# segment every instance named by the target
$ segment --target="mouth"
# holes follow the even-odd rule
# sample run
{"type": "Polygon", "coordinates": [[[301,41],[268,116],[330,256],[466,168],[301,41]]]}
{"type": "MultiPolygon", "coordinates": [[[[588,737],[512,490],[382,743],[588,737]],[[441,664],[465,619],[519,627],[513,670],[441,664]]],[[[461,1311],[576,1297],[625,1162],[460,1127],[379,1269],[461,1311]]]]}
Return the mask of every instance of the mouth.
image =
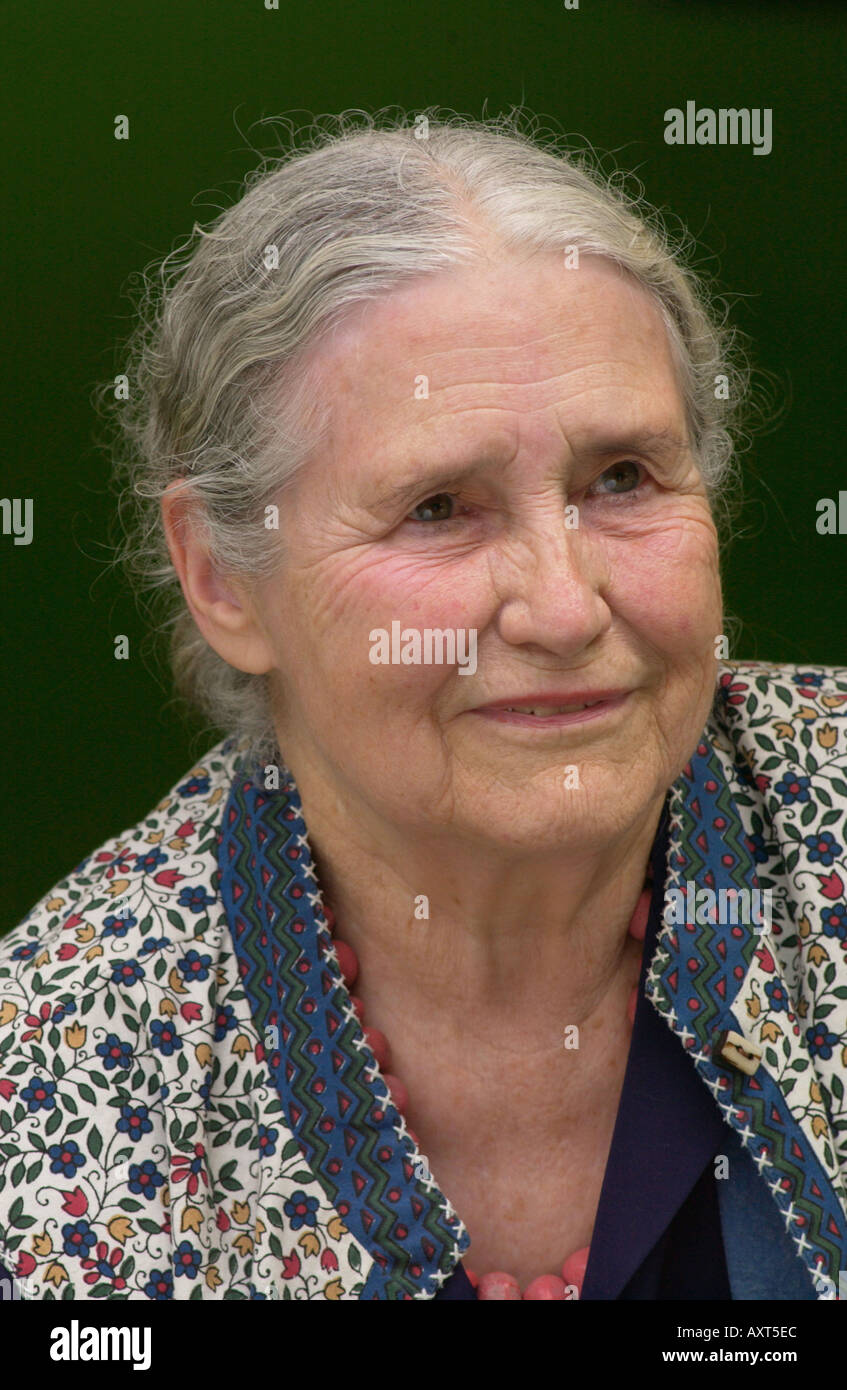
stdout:
{"type": "Polygon", "coordinates": [[[599,692],[587,692],[564,699],[530,696],[513,698],[478,707],[470,712],[503,723],[519,724],[526,726],[559,726],[596,719],[622,706],[631,692],[624,690],[611,690],[599,692]]]}

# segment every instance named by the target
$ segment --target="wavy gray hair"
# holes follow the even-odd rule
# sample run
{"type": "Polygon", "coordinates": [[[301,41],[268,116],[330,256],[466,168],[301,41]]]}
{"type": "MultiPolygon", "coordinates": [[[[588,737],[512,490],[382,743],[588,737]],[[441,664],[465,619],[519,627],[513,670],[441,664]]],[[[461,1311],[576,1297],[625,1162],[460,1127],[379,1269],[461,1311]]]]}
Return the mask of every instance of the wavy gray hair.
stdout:
{"type": "Polygon", "coordinates": [[[731,517],[735,460],[750,376],[737,331],[727,327],[726,304],[687,263],[692,243],[685,233],[674,243],[658,212],[625,188],[625,175],[603,173],[594,154],[573,150],[520,111],[480,121],[432,109],[417,116],[350,111],[294,133],[288,149],[266,156],[245,181],[242,197],[205,228],[196,223],[188,240],[144,273],[135,330],[124,348],[130,399],[118,401],[113,380],[98,390],[100,404],[116,426],[110,443],[125,535],[119,553],[144,594],[161,599],[153,630],[170,632],[172,669],[177,689],[217,727],[247,740],[259,760],[277,754],[268,677],[238,672],[211,650],[190,615],[167,550],[159,505],[167,485],[183,476],[219,572],[249,579],[269,576],[284,559],[278,533],[264,527],[264,509],[320,441],[329,406],[311,393],[301,360],[351,307],[479,256],[480,227],[504,247],[562,252],[569,248],[604,257],[628,271],[652,296],[663,316],[683,391],[691,442],[720,532],[731,517]]]}

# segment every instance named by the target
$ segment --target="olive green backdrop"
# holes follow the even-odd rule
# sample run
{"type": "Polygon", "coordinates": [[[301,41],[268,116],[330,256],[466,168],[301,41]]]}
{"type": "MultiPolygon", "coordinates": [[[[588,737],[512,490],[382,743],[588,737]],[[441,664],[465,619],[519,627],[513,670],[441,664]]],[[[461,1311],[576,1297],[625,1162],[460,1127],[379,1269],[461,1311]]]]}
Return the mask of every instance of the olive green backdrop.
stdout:
{"type": "Polygon", "coordinates": [[[683,219],[703,247],[702,262],[735,295],[735,321],[753,338],[757,365],[776,376],[787,406],[781,424],[744,455],[748,502],[726,563],[727,605],[745,624],[733,655],[791,662],[846,663],[847,536],[817,535],[815,502],[847,488],[842,407],[844,371],[844,82],[847,12],[838,4],[670,3],[582,0],[575,11],[556,0],[452,0],[289,3],[268,11],[261,0],[147,0],[144,4],[5,0],[0,13],[6,55],[4,173],[8,292],[4,330],[4,496],[35,499],[34,540],[26,547],[3,535],[3,884],[0,929],[13,925],[46,890],[108,836],[137,822],[213,739],[180,713],[139,649],[144,627],[120,574],[105,568],[112,510],[90,397],[94,384],[121,369],[113,346],[130,328],[127,279],[229,201],[273,133],[254,122],[282,113],[302,122],[316,113],[399,104],[412,112],[437,103],[469,114],[494,113],[520,102],[639,174],[648,199],[683,219]],[[773,108],[773,152],[757,157],[749,147],[665,146],[663,112],[688,100],[710,107],[773,108]],[[115,142],[112,123],[119,112],[130,117],[131,140],[115,142]],[[113,635],[130,635],[132,660],[113,659],[113,635]]]}

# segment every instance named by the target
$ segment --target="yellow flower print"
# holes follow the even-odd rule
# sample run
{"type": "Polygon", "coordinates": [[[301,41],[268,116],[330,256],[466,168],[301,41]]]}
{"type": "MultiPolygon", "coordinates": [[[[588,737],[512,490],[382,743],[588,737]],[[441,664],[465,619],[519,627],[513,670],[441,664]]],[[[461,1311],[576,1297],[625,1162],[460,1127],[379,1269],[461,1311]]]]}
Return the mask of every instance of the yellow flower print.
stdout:
{"type": "Polygon", "coordinates": [[[191,1230],[196,1233],[198,1233],[203,1220],[202,1213],[198,1208],[189,1205],[185,1207],[181,1217],[180,1228],[181,1232],[191,1230]]]}
{"type": "Polygon", "coordinates": [[[135,1231],[129,1218],[122,1216],[118,1216],[113,1218],[108,1224],[107,1228],[111,1237],[120,1245],[124,1245],[127,1239],[134,1235],[135,1231]]]}

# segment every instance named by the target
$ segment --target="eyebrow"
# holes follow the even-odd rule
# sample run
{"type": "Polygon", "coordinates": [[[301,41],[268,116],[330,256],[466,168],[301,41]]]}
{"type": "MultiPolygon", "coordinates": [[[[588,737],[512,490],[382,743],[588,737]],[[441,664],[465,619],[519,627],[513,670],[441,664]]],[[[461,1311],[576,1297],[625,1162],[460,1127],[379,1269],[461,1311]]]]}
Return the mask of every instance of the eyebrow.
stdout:
{"type": "MultiPolygon", "coordinates": [[[[611,435],[602,435],[575,448],[575,457],[595,460],[631,452],[651,456],[668,466],[690,447],[688,441],[670,427],[657,430],[639,430],[611,435]]],[[[459,485],[485,468],[500,467],[491,454],[487,455],[482,451],[470,460],[429,470],[423,465],[415,472],[407,474],[403,479],[379,492],[372,504],[378,508],[387,507],[400,500],[420,492],[425,488],[432,490],[430,495],[459,485]]]]}

